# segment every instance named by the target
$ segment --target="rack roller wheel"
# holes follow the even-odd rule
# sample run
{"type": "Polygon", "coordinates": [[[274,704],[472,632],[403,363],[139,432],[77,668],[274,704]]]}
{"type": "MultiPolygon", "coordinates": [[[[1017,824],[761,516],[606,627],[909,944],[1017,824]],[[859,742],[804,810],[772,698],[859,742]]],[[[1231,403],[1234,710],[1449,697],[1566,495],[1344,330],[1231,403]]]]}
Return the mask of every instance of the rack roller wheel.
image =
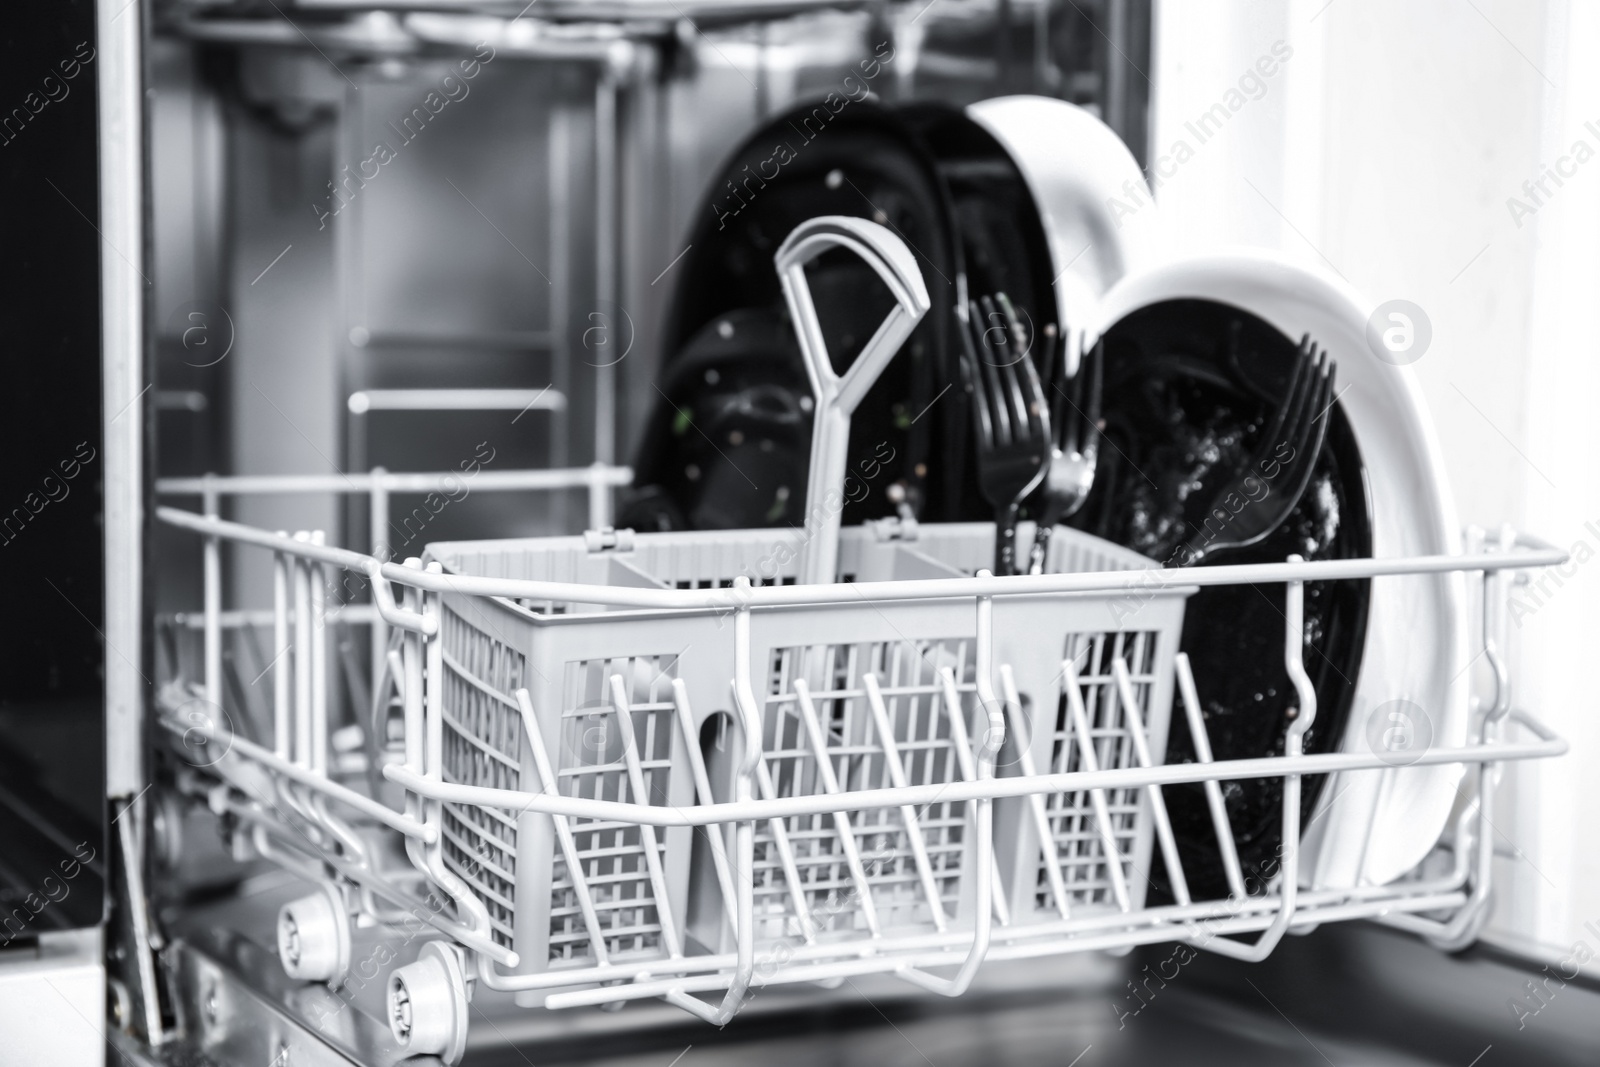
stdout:
{"type": "Polygon", "coordinates": [[[425,943],[416,962],[394,969],[389,978],[387,1003],[391,1031],[405,1055],[435,1055],[448,1064],[458,1063],[465,1050],[468,1016],[465,976],[459,951],[446,942],[437,940],[425,943]]]}
{"type": "Polygon", "coordinates": [[[351,957],[351,933],[349,919],[341,892],[333,885],[323,885],[319,891],[286,904],[280,909],[277,927],[278,954],[283,967],[290,978],[303,981],[318,981],[336,984],[342,981],[349,969],[351,957]]]}

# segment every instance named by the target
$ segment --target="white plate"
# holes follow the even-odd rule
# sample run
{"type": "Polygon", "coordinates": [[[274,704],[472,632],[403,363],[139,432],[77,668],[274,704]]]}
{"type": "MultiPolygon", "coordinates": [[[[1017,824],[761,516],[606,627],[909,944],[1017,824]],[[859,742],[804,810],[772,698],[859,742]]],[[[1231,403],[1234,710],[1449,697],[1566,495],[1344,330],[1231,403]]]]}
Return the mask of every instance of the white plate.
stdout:
{"type": "MultiPolygon", "coordinates": [[[[1185,258],[1128,275],[1105,295],[1089,330],[1088,344],[1135,310],[1173,299],[1196,298],[1222,302],[1254,314],[1295,341],[1307,332],[1337,360],[1339,401],[1351,425],[1366,468],[1372,520],[1372,549],[1376,558],[1457,553],[1461,550],[1459,527],[1430,419],[1412,372],[1376,358],[1365,338],[1370,306],[1339,280],[1267,252],[1244,251],[1185,258]]],[[[1467,641],[1464,579],[1459,573],[1381,578],[1372,582],[1366,641],[1355,696],[1341,746],[1344,751],[1370,751],[1367,728],[1372,712],[1390,700],[1405,699],[1419,706],[1430,719],[1433,746],[1464,744],[1468,717],[1467,641]]],[[[1437,841],[1447,821],[1463,767],[1442,765],[1344,773],[1327,784],[1303,842],[1308,883],[1331,887],[1387,883],[1417,865],[1437,841]]]]}
{"type": "Polygon", "coordinates": [[[1090,322],[1104,294],[1123,276],[1142,270],[1158,258],[1161,247],[1159,218],[1137,161],[1115,132],[1087,111],[1065,102],[1037,96],[1006,96],[967,106],[965,114],[997,140],[1021,172],[1040,215],[1051,255],[1058,319],[1068,330],[1067,360],[1069,373],[1075,373],[1081,351],[1081,330],[1090,322]],[[1113,206],[1117,203],[1144,205],[1131,213],[1113,206]]]}

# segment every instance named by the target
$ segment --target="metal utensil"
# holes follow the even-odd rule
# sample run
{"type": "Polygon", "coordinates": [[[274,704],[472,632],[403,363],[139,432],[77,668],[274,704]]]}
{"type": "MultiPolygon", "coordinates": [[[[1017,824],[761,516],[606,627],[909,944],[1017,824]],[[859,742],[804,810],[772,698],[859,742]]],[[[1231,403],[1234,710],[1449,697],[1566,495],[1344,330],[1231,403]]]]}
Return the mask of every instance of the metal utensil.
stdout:
{"type": "Polygon", "coordinates": [[[974,401],[978,479],[981,492],[996,511],[995,575],[1015,574],[1015,532],[1020,504],[1044,477],[1052,446],[1050,416],[1041,381],[1026,349],[1027,340],[1008,298],[1001,293],[968,304],[971,349],[964,352],[962,362],[967,388],[974,401]]]}
{"type": "Polygon", "coordinates": [[[1330,356],[1306,335],[1302,338],[1288,388],[1251,457],[1215,494],[1202,522],[1176,556],[1177,565],[1189,565],[1214,552],[1256,544],[1281,525],[1299,501],[1309,483],[1326,434],[1335,381],[1335,366],[1330,356]]]}
{"type": "Polygon", "coordinates": [[[1092,490],[1098,459],[1103,371],[1103,342],[1097,345],[1069,378],[1065,348],[1052,356],[1050,397],[1052,425],[1057,429],[1046,474],[1032,500],[1037,525],[1028,573],[1041,574],[1054,527],[1080,510],[1092,490]]]}

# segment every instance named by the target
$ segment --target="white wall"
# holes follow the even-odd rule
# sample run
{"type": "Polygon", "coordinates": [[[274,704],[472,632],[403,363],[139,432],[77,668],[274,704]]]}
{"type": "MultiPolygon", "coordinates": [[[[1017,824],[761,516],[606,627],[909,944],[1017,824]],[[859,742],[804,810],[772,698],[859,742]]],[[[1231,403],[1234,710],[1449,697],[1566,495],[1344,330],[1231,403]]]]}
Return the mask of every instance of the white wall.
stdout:
{"type": "MultiPolygon", "coordinates": [[[[1435,418],[1463,522],[1494,528],[1508,521],[1568,547],[1581,538],[1600,555],[1600,420],[1591,414],[1600,398],[1600,83],[1600,5],[1579,0],[1408,0],[1403,5],[1374,0],[1157,0],[1151,161],[1185,138],[1195,150],[1191,160],[1169,164],[1157,192],[1176,249],[1192,251],[1236,243],[1273,247],[1340,274],[1374,303],[1401,297],[1422,306],[1433,324],[1432,347],[1414,366],[1435,418]],[[1279,42],[1293,50],[1261,90],[1203,145],[1186,128],[1279,42]],[[1518,225],[1506,203],[1547,165],[1555,166],[1581,137],[1598,153],[1558,188],[1518,225]]],[[[1533,611],[1517,612],[1518,702],[1546,718],[1574,742],[1571,757],[1510,772],[1515,801],[1502,807],[1498,932],[1561,949],[1584,937],[1600,952],[1583,923],[1600,920],[1600,762],[1600,688],[1587,683],[1590,663],[1600,658],[1600,564],[1578,566],[1551,595],[1520,594],[1533,611]]]]}

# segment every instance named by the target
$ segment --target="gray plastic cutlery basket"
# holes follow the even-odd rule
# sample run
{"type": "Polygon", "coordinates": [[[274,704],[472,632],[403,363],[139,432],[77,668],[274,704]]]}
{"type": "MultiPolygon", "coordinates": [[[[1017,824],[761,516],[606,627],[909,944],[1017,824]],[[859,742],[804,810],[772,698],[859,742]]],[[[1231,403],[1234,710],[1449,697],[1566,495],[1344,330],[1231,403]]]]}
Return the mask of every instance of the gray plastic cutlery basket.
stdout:
{"type": "MultiPolygon", "coordinates": [[[[1023,923],[1141,906],[1151,850],[1148,800],[1143,789],[1085,790],[995,801],[993,871],[976,870],[971,801],[865,809],[849,794],[902,785],[936,785],[973,777],[976,754],[993,729],[977,695],[976,619],[970,597],[851,602],[748,611],[748,648],[734,640],[740,575],[755,585],[793,585],[804,536],[800,530],[749,530],[440,543],[427,550],[447,574],[656,589],[727,589],[727,609],[658,610],[443,594],[442,776],[447,783],[684,808],[733,798],[743,742],[732,687],[738,654],[746,656],[763,731],[750,795],[760,798],[839,793],[840,812],[766,820],[756,827],[752,872],[757,945],[896,940],[972,927],[978,879],[990,878],[998,921],[1023,923]]],[[[656,956],[733,951],[732,826],[648,826],[444,802],[444,863],[470,886],[490,915],[494,939],[517,953],[522,972],[587,967],[656,956]]],[[[1110,667],[1120,658],[1130,673],[1150,751],[1164,752],[1186,590],[1138,590],[1136,611],[1122,594],[1033,594],[993,598],[992,655],[1007,736],[993,756],[997,776],[1134,766],[1134,746],[1110,667]],[[1069,677],[1082,696],[1076,722],[1069,677]]],[[[856,583],[971,576],[993,558],[990,524],[906,525],[891,521],[840,531],[838,581],[856,583]]],[[[1058,528],[1046,559],[1048,572],[1137,570],[1154,566],[1141,556],[1076,531],[1058,528]]]]}

